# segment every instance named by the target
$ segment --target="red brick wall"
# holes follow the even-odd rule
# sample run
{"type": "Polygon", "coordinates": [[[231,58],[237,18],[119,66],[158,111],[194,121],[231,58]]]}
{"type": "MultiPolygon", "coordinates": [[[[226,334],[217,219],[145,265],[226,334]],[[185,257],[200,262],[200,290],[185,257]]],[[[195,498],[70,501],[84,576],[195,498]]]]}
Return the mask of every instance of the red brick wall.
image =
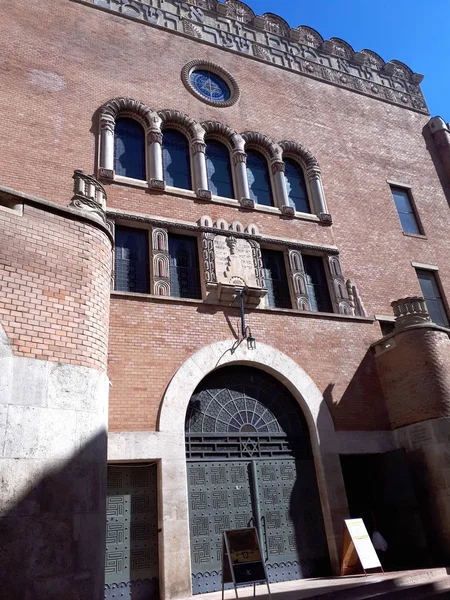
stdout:
{"type": "Polygon", "coordinates": [[[450,339],[446,333],[426,328],[416,328],[397,334],[394,338],[396,346],[375,358],[382,387],[385,395],[387,407],[392,426],[396,428],[426,420],[450,415],[450,339]]]}
{"type": "MultiPolygon", "coordinates": [[[[97,109],[114,96],[129,96],[155,109],[174,108],[199,121],[210,119],[221,121],[238,131],[254,130],[269,135],[276,141],[288,139],[302,143],[315,154],[321,167],[326,198],[335,223],[330,229],[316,223],[281,219],[278,215],[250,212],[200,201],[158,194],[115,184],[107,186],[109,207],[195,222],[204,214],[258,225],[264,235],[338,245],[345,276],[355,280],[369,314],[391,314],[390,301],[421,292],[411,261],[438,264],[444,292],[450,293],[450,236],[447,201],[422,131],[428,120],[426,116],[265,64],[88,7],[61,0],[34,3],[18,0],[5,6],[0,24],[1,75],[8,78],[8,85],[0,87],[3,138],[11,143],[0,145],[0,184],[67,205],[72,193],[72,173],[76,167],[92,173],[96,167],[97,109]],[[209,107],[187,92],[180,79],[181,68],[194,57],[219,63],[235,76],[241,88],[241,98],[235,106],[223,109],[209,107]],[[428,239],[403,236],[386,178],[409,184],[428,239]]],[[[153,427],[159,399],[177,365],[202,344],[213,342],[202,323],[212,317],[191,307],[146,301],[114,300],[111,327],[110,366],[114,384],[111,407],[111,421],[113,429],[153,427]],[[167,352],[166,330],[168,321],[179,335],[174,362],[162,361],[159,354],[167,352]],[[197,319],[195,341],[185,337],[192,319],[197,319]],[[145,355],[135,349],[153,341],[145,355]]],[[[369,343],[380,337],[378,327],[279,314],[254,313],[259,337],[292,355],[324,390],[332,382],[336,398],[344,398],[332,412],[340,428],[382,427],[386,420],[375,405],[369,411],[367,398],[374,398],[376,389],[361,365],[369,343]],[[307,330],[315,341],[305,345],[301,337],[307,330]],[[298,343],[292,344],[292,328],[299,332],[298,343]],[[355,371],[362,382],[355,385],[355,371]],[[317,357],[317,339],[322,349],[317,357]]],[[[223,311],[216,312],[212,330],[229,335],[223,311]]]]}
{"type": "Polygon", "coordinates": [[[111,256],[111,244],[106,234],[93,225],[82,221],[72,220],[26,205],[23,217],[0,210],[0,321],[12,346],[14,355],[86,366],[105,370],[107,358],[111,256]]]}
{"type": "MultiPolygon", "coordinates": [[[[111,304],[111,318],[109,374],[111,380],[109,429],[114,431],[155,429],[160,402],[171,378],[186,359],[203,346],[234,337],[225,317],[237,333],[240,322],[239,311],[194,303],[172,300],[161,302],[119,297],[113,297],[111,304]]],[[[389,424],[378,381],[372,354],[366,355],[369,344],[379,336],[377,324],[361,323],[300,315],[291,316],[275,311],[253,311],[247,318],[256,339],[285,353],[298,363],[312,378],[324,394],[338,429],[387,429],[389,424]]]]}

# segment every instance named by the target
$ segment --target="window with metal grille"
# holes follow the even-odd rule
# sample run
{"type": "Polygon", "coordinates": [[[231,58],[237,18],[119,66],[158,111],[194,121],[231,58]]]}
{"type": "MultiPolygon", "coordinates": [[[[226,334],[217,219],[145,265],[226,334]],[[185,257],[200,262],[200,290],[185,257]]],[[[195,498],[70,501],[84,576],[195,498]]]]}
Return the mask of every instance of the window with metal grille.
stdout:
{"type": "Polygon", "coordinates": [[[291,206],[298,212],[310,213],[311,211],[308,198],[306,184],[302,168],[296,161],[286,158],[285,161],[285,175],[288,198],[291,206]]]}
{"type": "Polygon", "coordinates": [[[208,181],[208,186],[213,195],[230,198],[234,198],[232,175],[230,157],[229,152],[225,145],[216,141],[212,140],[207,142],[206,151],[206,161],[208,181]]]}
{"type": "Polygon", "coordinates": [[[252,199],[258,204],[269,206],[273,206],[274,204],[271,185],[271,181],[269,172],[267,162],[263,155],[257,151],[249,150],[247,153],[247,174],[249,187],[250,197],[252,199]]]}
{"type": "Polygon", "coordinates": [[[409,190],[405,188],[395,187],[391,186],[391,190],[401,224],[404,233],[420,234],[423,233],[419,227],[419,223],[412,204],[409,190]]]}
{"type": "Polygon", "coordinates": [[[129,118],[120,118],[116,120],[114,132],[114,167],[116,175],[142,180],[146,180],[145,158],[145,134],[143,129],[139,123],[133,119],[129,118]]]}
{"type": "Polygon", "coordinates": [[[322,257],[307,255],[302,255],[304,268],[306,274],[308,294],[311,306],[311,310],[315,312],[333,312],[326,274],[322,257]]]}
{"type": "Polygon", "coordinates": [[[149,293],[149,267],[148,244],[148,234],[146,230],[129,228],[116,226],[115,231],[115,290],[119,291],[149,293]]]}
{"type": "Polygon", "coordinates": [[[434,272],[425,270],[418,269],[416,270],[423,296],[425,300],[429,314],[433,322],[444,327],[448,327],[449,323],[437,280],[434,272]]]}
{"type": "Polygon", "coordinates": [[[197,238],[188,236],[169,234],[170,273],[171,296],[184,298],[201,299],[201,292],[197,244],[197,238]]]}
{"type": "Polygon", "coordinates": [[[284,253],[265,249],[262,249],[262,256],[265,286],[268,291],[267,297],[269,306],[276,308],[292,308],[290,294],[285,265],[284,253]]]}
{"type": "Polygon", "coordinates": [[[162,147],[163,153],[163,162],[164,178],[167,185],[188,190],[192,190],[192,185],[190,165],[190,159],[189,144],[187,139],[183,134],[176,130],[166,128],[163,132],[163,143],[162,147]]]}

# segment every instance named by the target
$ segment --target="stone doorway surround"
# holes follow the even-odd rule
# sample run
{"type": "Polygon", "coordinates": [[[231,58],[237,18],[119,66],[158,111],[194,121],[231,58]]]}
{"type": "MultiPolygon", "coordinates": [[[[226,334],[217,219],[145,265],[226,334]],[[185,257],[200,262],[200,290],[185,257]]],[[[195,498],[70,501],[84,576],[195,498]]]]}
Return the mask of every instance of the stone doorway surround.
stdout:
{"type": "Polygon", "coordinates": [[[131,461],[156,460],[158,464],[159,510],[159,543],[161,598],[167,599],[185,597],[191,595],[191,579],[188,500],[185,449],[185,417],[190,399],[197,386],[209,373],[222,366],[235,364],[251,366],[265,371],[280,381],[293,395],[304,414],[308,425],[317,477],[322,510],[331,564],[334,573],[338,573],[342,532],[342,521],[349,513],[339,457],[339,445],[330,412],[316,384],[296,362],[275,348],[258,342],[255,350],[250,350],[244,342],[237,346],[236,340],[225,340],[203,348],[195,353],[182,364],[169,383],[161,403],[157,432],[133,432],[113,433],[109,434],[108,461],[131,461]]]}

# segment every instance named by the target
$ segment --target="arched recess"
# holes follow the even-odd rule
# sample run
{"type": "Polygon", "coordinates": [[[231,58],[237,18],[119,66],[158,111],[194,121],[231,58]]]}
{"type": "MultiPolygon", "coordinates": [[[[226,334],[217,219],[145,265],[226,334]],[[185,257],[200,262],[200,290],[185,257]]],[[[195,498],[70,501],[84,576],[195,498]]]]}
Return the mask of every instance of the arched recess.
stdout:
{"type": "Polygon", "coordinates": [[[235,348],[236,340],[225,340],[203,348],[187,359],[174,375],[167,388],[160,409],[157,430],[163,434],[171,434],[182,444],[184,440],[186,412],[192,395],[199,384],[207,375],[216,369],[225,365],[235,364],[252,366],[265,371],[280,381],[291,393],[300,406],[308,425],[316,472],[331,564],[334,572],[339,571],[339,557],[342,529],[342,519],[348,510],[338,452],[337,454],[334,425],[328,408],[318,387],[302,368],[289,357],[277,349],[258,342],[255,350],[250,350],[244,342],[235,348]]]}

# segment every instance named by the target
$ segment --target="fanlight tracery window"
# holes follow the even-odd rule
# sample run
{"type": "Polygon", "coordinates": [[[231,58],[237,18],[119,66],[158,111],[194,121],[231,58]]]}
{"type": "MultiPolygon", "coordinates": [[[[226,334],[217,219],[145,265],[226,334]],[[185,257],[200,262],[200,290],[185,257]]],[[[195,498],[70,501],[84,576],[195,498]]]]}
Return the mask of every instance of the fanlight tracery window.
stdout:
{"type": "Polygon", "coordinates": [[[273,206],[274,204],[270,176],[266,159],[262,154],[254,150],[247,150],[247,173],[250,196],[257,204],[269,206],[273,206]]]}
{"type": "Polygon", "coordinates": [[[189,144],[187,139],[183,134],[176,130],[172,129],[165,129],[163,132],[163,146],[162,144],[164,178],[167,185],[188,190],[192,190],[192,186],[190,166],[190,161],[189,144]]]}
{"type": "Polygon", "coordinates": [[[117,175],[142,180],[146,180],[145,157],[145,134],[143,128],[136,120],[126,117],[121,117],[116,120],[114,131],[114,170],[117,175]]]}

